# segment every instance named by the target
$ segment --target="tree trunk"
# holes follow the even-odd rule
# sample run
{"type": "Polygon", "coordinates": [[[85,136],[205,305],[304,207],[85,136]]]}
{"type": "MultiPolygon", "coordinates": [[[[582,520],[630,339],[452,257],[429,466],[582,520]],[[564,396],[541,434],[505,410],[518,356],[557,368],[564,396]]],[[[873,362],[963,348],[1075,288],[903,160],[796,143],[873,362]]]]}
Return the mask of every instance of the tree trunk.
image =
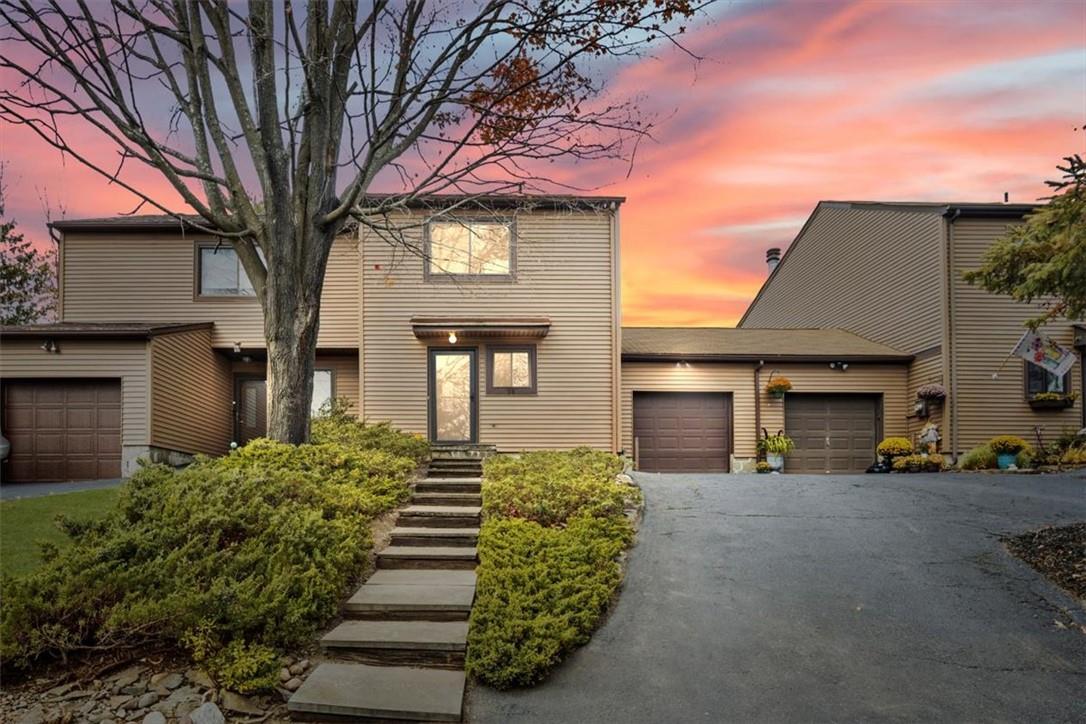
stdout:
{"type": "Polygon", "coordinates": [[[264,304],[264,324],[268,358],[267,373],[268,418],[267,435],[270,439],[293,444],[308,442],[314,370],[319,324],[319,305],[323,281],[321,272],[315,270],[313,263],[283,261],[279,264],[270,266],[268,272],[264,304]]]}

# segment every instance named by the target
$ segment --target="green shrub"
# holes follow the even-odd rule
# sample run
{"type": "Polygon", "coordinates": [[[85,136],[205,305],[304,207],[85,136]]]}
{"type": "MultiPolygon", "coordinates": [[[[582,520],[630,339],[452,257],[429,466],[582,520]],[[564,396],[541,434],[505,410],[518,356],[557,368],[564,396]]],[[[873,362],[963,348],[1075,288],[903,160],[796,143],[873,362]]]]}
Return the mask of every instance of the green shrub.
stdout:
{"type": "Polygon", "coordinates": [[[631,528],[624,517],[600,518],[584,515],[570,519],[565,528],[548,528],[531,521],[514,519],[485,521],[480,533],[477,596],[471,615],[466,671],[493,686],[501,688],[534,684],[571,649],[587,642],[621,581],[621,571],[616,559],[631,539],[631,528]]]}
{"type": "Polygon", "coordinates": [[[877,454],[881,457],[888,457],[892,458],[912,454],[914,450],[912,442],[906,438],[902,437],[889,437],[880,442],[877,448],[877,454]]]}
{"type": "Polygon", "coordinates": [[[614,479],[622,469],[622,459],[607,453],[581,448],[566,452],[534,452],[516,456],[496,456],[486,460],[482,487],[484,518],[478,544],[477,592],[470,623],[467,659],[467,671],[487,684],[501,688],[535,683],[569,651],[588,640],[622,580],[618,556],[632,541],[632,530],[624,509],[640,501],[640,491],[614,479]]]}
{"type": "Polygon", "coordinates": [[[586,513],[599,517],[618,515],[639,495],[639,490],[630,486],[616,484],[614,478],[621,470],[621,460],[612,454],[586,448],[579,448],[568,452],[552,451],[529,452],[518,456],[492,456],[484,464],[483,512],[487,517],[522,518],[548,526],[562,525],[575,514],[586,513]]]}
{"type": "Polygon", "coordinates": [[[758,441],[758,447],[761,452],[770,454],[785,455],[791,452],[794,448],[794,441],[786,435],[782,434],[776,434],[763,437],[758,441]]]}
{"type": "Polygon", "coordinates": [[[1031,469],[1034,465],[1034,458],[1033,453],[1029,450],[1023,450],[1016,454],[1015,466],[1020,469],[1031,469]]]}
{"type": "Polygon", "coordinates": [[[1016,454],[1029,448],[1028,444],[1023,438],[1011,435],[1002,435],[991,438],[988,443],[989,448],[997,455],[1004,454],[1016,454]]]}
{"type": "Polygon", "coordinates": [[[336,444],[292,446],[259,439],[221,459],[202,458],[181,472],[159,465],[145,466],[122,487],[117,507],[101,522],[66,527],[74,542],[27,577],[3,580],[3,607],[0,613],[0,656],[9,667],[26,668],[39,661],[64,657],[87,647],[122,648],[183,644],[218,678],[236,688],[250,691],[269,686],[273,651],[302,646],[336,613],[344,590],[362,566],[371,544],[371,518],[406,499],[414,461],[373,450],[355,450],[336,444]]]}
{"type": "Polygon", "coordinates": [[[970,450],[962,456],[959,462],[959,467],[964,470],[976,470],[991,469],[997,467],[996,453],[987,445],[981,445],[970,450]]]}
{"type": "Polygon", "coordinates": [[[409,458],[421,464],[430,454],[430,445],[423,435],[401,432],[387,422],[367,423],[359,420],[350,413],[350,403],[344,398],[338,398],[327,404],[311,422],[311,442],[315,444],[337,443],[354,448],[380,450],[397,456],[409,458]]]}
{"type": "Polygon", "coordinates": [[[936,454],[925,455],[917,454],[898,456],[893,459],[892,468],[895,472],[938,472],[946,468],[945,460],[942,455],[936,454]]]}

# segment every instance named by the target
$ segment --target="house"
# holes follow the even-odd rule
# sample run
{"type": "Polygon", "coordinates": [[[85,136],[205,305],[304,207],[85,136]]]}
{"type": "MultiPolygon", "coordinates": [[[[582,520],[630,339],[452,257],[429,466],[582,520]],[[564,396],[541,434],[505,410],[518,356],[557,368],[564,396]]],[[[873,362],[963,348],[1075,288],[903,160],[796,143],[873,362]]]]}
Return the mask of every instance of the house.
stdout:
{"type": "Polygon", "coordinates": [[[827,327],[842,328],[913,355],[908,367],[907,394],[911,401],[910,428],[929,420],[940,425],[943,450],[958,455],[998,434],[1014,434],[1035,442],[1038,429],[1045,440],[1086,425],[1081,393],[1086,386],[1082,358],[1086,345],[1086,326],[1062,318],[1049,323],[1042,332],[1065,346],[1077,348],[1079,359],[1070,372],[1060,379],[1010,353],[1024,331],[1023,322],[1039,314],[1040,304],[1026,305],[964,283],[962,272],[980,267],[986,250],[1035,206],[1026,204],[884,203],[821,201],[782,258],[775,267],[739,323],[741,329],[827,327]],[[929,383],[941,384],[947,393],[944,403],[926,406],[914,400],[917,388],[929,383]]]}
{"type": "MultiPolygon", "coordinates": [[[[435,443],[488,445],[500,449],[618,447],[619,343],[617,197],[496,197],[472,200],[450,196],[421,200],[400,219],[408,246],[388,243],[384,235],[351,229],[334,241],[324,283],[314,382],[314,410],[332,397],[347,397],[359,415],[429,435],[435,443]]],[[[3,481],[105,478],[131,474],[140,458],[182,463],[196,453],[219,454],[266,432],[266,357],[260,305],[229,241],[202,234],[170,217],[135,217],[58,221],[60,296],[58,324],[0,328],[3,431],[12,447],[2,472],[3,481]]]]}
{"type": "MultiPolygon", "coordinates": [[[[332,397],[346,397],[359,415],[423,434],[436,444],[514,450],[584,446],[627,452],[647,471],[741,471],[753,468],[760,431],[784,430],[797,441],[789,472],[861,472],[871,464],[878,440],[889,435],[914,436],[928,419],[944,424],[944,447],[958,452],[999,431],[1028,435],[1036,423],[1055,433],[1078,422],[1083,403],[1060,409],[1032,409],[1029,394],[1073,383],[1040,379],[1016,359],[1004,363],[1028,310],[960,283],[960,270],[976,264],[984,248],[1028,208],[1008,205],[820,204],[782,261],[770,257],[772,273],[738,328],[621,328],[619,293],[619,212],[623,198],[598,196],[440,197],[421,199],[391,218],[400,240],[368,227],[347,229],[333,244],[324,285],[314,381],[314,411],[332,397]],[[915,388],[930,382],[943,382],[950,391],[945,408],[916,409],[915,388]],[[768,394],[766,385],[783,376],[794,386],[783,399],[768,394]]],[[[129,475],[140,457],[180,464],[198,453],[219,454],[266,432],[266,363],[260,306],[230,244],[165,216],[60,221],[60,322],[0,329],[0,396],[3,432],[13,446],[1,472],[4,481],[100,478],[129,475]]],[[[1071,325],[1054,325],[1060,340],[1071,344],[1071,325]]]]}

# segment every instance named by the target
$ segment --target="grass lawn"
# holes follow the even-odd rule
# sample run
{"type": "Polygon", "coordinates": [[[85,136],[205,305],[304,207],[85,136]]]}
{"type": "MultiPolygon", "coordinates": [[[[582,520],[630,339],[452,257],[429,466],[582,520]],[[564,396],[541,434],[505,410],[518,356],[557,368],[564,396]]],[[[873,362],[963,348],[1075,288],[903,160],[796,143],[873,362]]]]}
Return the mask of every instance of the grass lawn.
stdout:
{"type": "Polygon", "coordinates": [[[54,526],[55,515],[63,513],[75,518],[100,517],[105,515],[115,503],[120,488],[106,488],[0,502],[0,570],[3,574],[20,575],[30,572],[40,564],[39,550],[36,544],[40,541],[49,541],[61,546],[67,543],[66,536],[54,526]]]}

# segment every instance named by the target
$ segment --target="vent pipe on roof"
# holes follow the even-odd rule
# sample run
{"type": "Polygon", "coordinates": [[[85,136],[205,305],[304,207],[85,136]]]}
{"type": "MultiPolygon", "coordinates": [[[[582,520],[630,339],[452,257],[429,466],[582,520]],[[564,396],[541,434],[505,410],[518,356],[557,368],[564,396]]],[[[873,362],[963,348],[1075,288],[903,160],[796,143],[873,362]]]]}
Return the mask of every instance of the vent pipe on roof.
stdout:
{"type": "Polygon", "coordinates": [[[781,249],[775,247],[767,250],[766,253],[766,261],[769,273],[772,274],[775,269],[779,264],[781,256],[781,249]]]}

